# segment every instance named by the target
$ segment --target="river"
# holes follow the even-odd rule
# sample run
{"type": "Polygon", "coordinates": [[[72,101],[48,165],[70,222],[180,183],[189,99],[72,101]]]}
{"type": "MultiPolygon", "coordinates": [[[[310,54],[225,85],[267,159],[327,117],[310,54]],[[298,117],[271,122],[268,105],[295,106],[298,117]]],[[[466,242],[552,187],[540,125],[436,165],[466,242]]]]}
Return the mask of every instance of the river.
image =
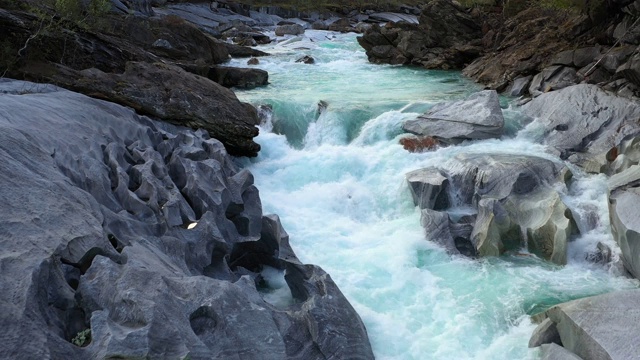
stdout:
{"type": "MultiPolygon", "coordinates": [[[[261,195],[265,213],[279,214],[296,253],[303,262],[317,264],[329,273],[364,321],[377,359],[524,359],[536,357],[536,351],[528,349],[527,344],[534,327],[529,316],[560,302],[621,289],[638,287],[638,282],[619,276],[615,270],[588,262],[585,258],[601,240],[619,252],[609,230],[606,178],[602,175],[588,176],[573,168],[576,179],[568,189],[562,189],[563,200],[577,214],[595,211],[599,218],[593,230],[577,219],[583,234],[570,242],[568,266],[557,266],[531,256],[510,255],[476,260],[449,255],[440,247],[426,240],[420,224],[420,212],[413,204],[404,176],[409,171],[435,165],[444,166],[459,153],[527,154],[561,162],[537,141],[540,135],[534,124],[525,125],[509,99],[502,99],[507,126],[503,139],[479,141],[417,154],[406,152],[398,142],[402,122],[415,117],[439,101],[458,100],[482,88],[456,72],[432,71],[414,68],[370,64],[353,35],[308,30],[303,40],[260,48],[274,55],[261,58],[258,67],[269,71],[271,85],[262,88],[236,92],[239,98],[254,105],[269,104],[273,109],[272,116],[263,124],[257,142],[263,147],[257,159],[243,160],[241,165],[252,171],[261,195]],[[316,64],[294,63],[303,54],[315,58],[316,64]],[[326,111],[318,111],[319,101],[327,103],[326,111]]],[[[270,301],[287,301],[287,289],[273,290],[270,301]]],[[[231,66],[247,66],[245,60],[232,60],[231,66]]]]}

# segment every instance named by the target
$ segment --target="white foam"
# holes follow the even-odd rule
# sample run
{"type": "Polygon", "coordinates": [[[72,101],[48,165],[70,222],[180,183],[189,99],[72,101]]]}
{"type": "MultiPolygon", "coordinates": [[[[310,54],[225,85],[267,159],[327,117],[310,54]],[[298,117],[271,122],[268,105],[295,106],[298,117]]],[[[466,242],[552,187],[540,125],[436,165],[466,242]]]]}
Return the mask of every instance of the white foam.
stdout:
{"type": "Polygon", "coordinates": [[[425,71],[366,64],[361,51],[351,59],[340,58],[347,51],[357,51],[353,35],[337,35],[335,40],[320,43],[310,54],[321,61],[317,66],[296,66],[284,72],[296,53],[276,55],[261,65],[275,70],[273,88],[239,93],[241,99],[255,103],[287,99],[278,121],[300,121],[282,115],[295,113],[291,107],[309,108],[321,100],[327,100],[331,109],[313,124],[305,135],[305,147],[296,149],[287,143],[285,136],[262,131],[257,140],[263,148],[257,158],[244,164],[254,173],[265,211],[278,213],[291,238],[292,246],[302,261],[320,265],[331,275],[365,322],[377,359],[526,359],[536,355],[526,346],[533,327],[527,315],[559,302],[622,288],[637,287],[637,282],[613,276],[603,267],[585,263],[584,256],[598,240],[611,242],[606,205],[606,184],[602,178],[577,174],[575,184],[562,195],[571,209],[585,214],[592,210],[598,214],[601,223],[570,245],[570,264],[564,267],[555,266],[531,256],[512,256],[475,260],[449,256],[439,247],[425,240],[418,211],[413,205],[404,177],[407,172],[427,166],[457,166],[456,155],[463,153],[493,153],[540,156],[556,162],[562,162],[543,146],[533,142],[531,133],[521,132],[515,139],[485,140],[418,154],[407,153],[398,143],[397,132],[402,121],[417,114],[401,113],[411,103],[429,104],[442,100],[462,98],[476,87],[454,73],[425,71]],[[356,123],[344,114],[369,114],[369,121],[360,125],[352,142],[345,136],[356,123]]]}

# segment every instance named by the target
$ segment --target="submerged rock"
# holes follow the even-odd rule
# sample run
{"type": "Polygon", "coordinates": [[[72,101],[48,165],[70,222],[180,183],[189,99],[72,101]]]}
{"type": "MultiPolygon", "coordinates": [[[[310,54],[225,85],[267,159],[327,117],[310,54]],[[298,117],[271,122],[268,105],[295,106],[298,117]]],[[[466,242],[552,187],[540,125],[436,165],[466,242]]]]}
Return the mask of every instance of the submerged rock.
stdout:
{"type": "Polygon", "coordinates": [[[473,94],[464,100],[437,104],[427,112],[414,120],[410,120],[404,123],[403,130],[416,135],[433,137],[445,142],[452,143],[468,140],[495,138],[502,135],[504,126],[504,120],[497,92],[493,90],[487,90],[473,94]]]}
{"type": "Polygon", "coordinates": [[[558,264],[566,264],[566,247],[571,235],[578,230],[571,213],[561,199],[556,188],[563,185],[571,174],[565,166],[541,158],[526,156],[484,154],[486,155],[459,155],[451,165],[440,169],[428,168],[406,174],[416,204],[422,209],[441,211],[443,216],[423,211],[422,223],[425,228],[428,238],[444,245],[448,250],[472,256],[497,256],[507,251],[512,251],[527,247],[530,252],[558,264]]]}
{"type": "Polygon", "coordinates": [[[152,120],[121,106],[50,86],[2,79],[0,85],[0,184],[1,273],[0,290],[0,336],[3,340],[0,357],[14,359],[182,358],[203,359],[325,358],[329,354],[337,358],[374,359],[361,320],[328,275],[318,267],[300,264],[276,215],[263,215],[258,191],[249,172],[236,167],[220,142],[210,138],[206,131],[195,131],[152,120]],[[267,303],[260,273],[267,265],[282,272],[291,294],[279,304],[267,303]]]}
{"type": "Polygon", "coordinates": [[[315,59],[312,57],[308,55],[306,55],[304,56],[299,58],[295,61],[296,63],[313,64],[315,63],[315,59]]]}
{"type": "MultiPolygon", "coordinates": [[[[557,305],[546,311],[549,320],[556,326],[564,351],[574,355],[578,358],[586,360],[617,359],[633,359],[637,357],[637,345],[640,340],[640,290],[626,290],[577,300],[557,305]]],[[[550,359],[572,359],[568,354],[563,357],[550,357],[550,359]]],[[[561,354],[563,349],[557,349],[561,354]]],[[[539,326],[545,326],[544,322],[539,326]]]]}

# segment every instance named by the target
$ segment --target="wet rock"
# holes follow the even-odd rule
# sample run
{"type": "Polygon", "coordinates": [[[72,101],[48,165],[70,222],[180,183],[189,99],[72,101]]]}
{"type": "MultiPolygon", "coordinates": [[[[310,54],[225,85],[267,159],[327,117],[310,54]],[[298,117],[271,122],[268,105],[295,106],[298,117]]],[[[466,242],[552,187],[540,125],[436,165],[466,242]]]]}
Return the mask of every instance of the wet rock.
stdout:
{"type": "MultiPolygon", "coordinates": [[[[640,290],[626,290],[577,300],[557,305],[546,311],[547,316],[556,326],[563,346],[567,353],[572,353],[585,360],[616,359],[631,359],[637,355],[637,349],[635,345],[640,339],[639,331],[640,317],[640,290]]],[[[562,357],[562,359],[569,359],[572,357],[562,357]]]]}
{"type": "Polygon", "coordinates": [[[640,189],[635,187],[626,188],[626,186],[613,191],[609,197],[609,205],[612,233],[622,252],[622,258],[624,266],[634,277],[640,278],[640,229],[638,219],[640,216],[637,205],[640,200],[640,189]]]}
{"type": "MultiPolygon", "coordinates": [[[[482,50],[481,45],[482,32],[480,27],[474,18],[467,14],[465,9],[453,2],[445,0],[436,0],[425,5],[419,18],[419,25],[411,17],[405,21],[399,21],[395,24],[388,23],[385,27],[374,25],[358,38],[358,42],[366,51],[369,61],[376,63],[405,64],[414,64],[429,68],[451,69],[460,68],[480,55],[482,50]]],[[[413,15],[391,15],[385,17],[396,20],[401,20],[395,16],[405,18],[413,15]]]]}
{"type": "Polygon", "coordinates": [[[631,57],[628,61],[620,66],[616,71],[616,77],[622,77],[626,79],[637,86],[640,86],[640,53],[637,53],[631,57]]]}
{"type": "Polygon", "coordinates": [[[540,360],[583,360],[582,358],[573,353],[569,351],[563,347],[554,343],[544,344],[540,346],[540,360]]]}
{"type": "Polygon", "coordinates": [[[210,79],[228,88],[234,87],[247,89],[251,89],[260,86],[264,86],[268,84],[269,75],[267,71],[259,69],[228,67],[216,66],[209,69],[207,76],[210,79]]]}
{"type": "Polygon", "coordinates": [[[454,162],[438,169],[429,168],[407,174],[415,204],[421,208],[441,211],[449,215],[449,220],[443,215],[423,213],[428,238],[435,237],[450,250],[453,246],[460,253],[472,256],[498,256],[507,251],[517,250],[525,246],[534,254],[558,264],[565,264],[567,244],[571,235],[578,231],[571,213],[563,202],[557,190],[571,175],[565,166],[545,159],[527,156],[497,155],[459,155],[454,162]],[[456,234],[449,237],[445,230],[456,234]],[[430,231],[435,231],[437,236],[431,235],[430,231]],[[448,197],[443,196],[446,190],[448,197]]]}
{"type": "Polygon", "coordinates": [[[1,256],[0,307],[4,313],[0,321],[0,357],[15,359],[191,358],[196,359],[229,358],[264,359],[265,354],[279,358],[322,358],[328,353],[340,358],[374,359],[363,324],[329,276],[318,267],[300,264],[289,244],[288,237],[276,216],[263,214],[251,173],[238,169],[219,141],[210,138],[206,132],[178,127],[138,115],[130,109],[51,86],[1,79],[0,90],[0,162],[4,165],[0,177],[0,200],[1,256]],[[259,281],[259,273],[265,265],[281,270],[292,295],[288,303],[276,305],[266,302],[259,281]],[[90,330],[91,341],[80,347],[70,341],[84,330],[90,330]]]}
{"type": "Polygon", "coordinates": [[[440,145],[440,141],[432,137],[424,136],[408,136],[400,139],[399,142],[404,148],[406,150],[413,153],[422,152],[435,149],[440,145]]]}
{"type": "Polygon", "coordinates": [[[528,76],[526,77],[522,77],[515,79],[509,91],[509,95],[515,97],[517,97],[525,95],[528,93],[528,89],[532,79],[532,76],[528,76]]]}
{"type": "Polygon", "coordinates": [[[639,127],[637,120],[640,116],[640,106],[637,102],[614,96],[594,85],[582,84],[565,88],[561,90],[541,95],[521,108],[523,113],[535,119],[545,130],[543,142],[557,149],[562,153],[562,157],[580,165],[588,171],[601,172],[609,163],[605,156],[613,148],[618,146],[625,140],[639,132],[639,127]]]}
{"type": "Polygon", "coordinates": [[[299,58],[295,61],[296,63],[313,64],[315,63],[315,59],[312,57],[308,55],[306,55],[304,56],[299,58]]]}
{"type": "Polygon", "coordinates": [[[406,177],[415,205],[422,209],[445,210],[450,206],[449,195],[449,181],[445,175],[438,169],[427,168],[414,171],[407,174],[406,177]]]}
{"type": "Polygon", "coordinates": [[[237,45],[233,44],[225,43],[225,45],[229,55],[234,58],[260,57],[265,56],[269,56],[269,54],[267,53],[250,47],[237,45]]]}
{"type": "Polygon", "coordinates": [[[528,344],[529,348],[533,348],[545,344],[549,344],[554,343],[559,345],[563,345],[562,344],[557,328],[556,324],[548,318],[546,318],[538,325],[531,337],[528,344]]]}
{"type": "Polygon", "coordinates": [[[277,27],[276,26],[275,32],[276,36],[293,35],[299,35],[304,34],[305,30],[301,25],[297,24],[292,24],[288,25],[281,25],[277,27]]]}
{"type": "Polygon", "coordinates": [[[258,65],[260,62],[258,58],[253,57],[251,58],[247,61],[247,65],[258,65]]]}
{"type": "Polygon", "coordinates": [[[348,32],[353,31],[353,28],[349,19],[347,18],[340,18],[328,24],[327,30],[332,31],[345,33],[348,32]]]}
{"type": "Polygon", "coordinates": [[[437,104],[426,113],[414,120],[407,121],[403,126],[404,130],[416,135],[433,137],[447,143],[452,143],[469,140],[493,138],[501,136],[503,132],[504,120],[497,93],[491,89],[473,94],[464,100],[437,104]]]}

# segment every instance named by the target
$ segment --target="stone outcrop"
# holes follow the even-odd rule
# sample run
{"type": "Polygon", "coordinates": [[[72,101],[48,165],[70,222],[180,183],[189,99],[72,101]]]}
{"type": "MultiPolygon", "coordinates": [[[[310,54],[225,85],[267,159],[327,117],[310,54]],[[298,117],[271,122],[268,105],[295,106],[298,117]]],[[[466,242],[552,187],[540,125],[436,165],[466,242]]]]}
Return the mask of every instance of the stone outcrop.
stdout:
{"type": "Polygon", "coordinates": [[[248,89],[267,85],[269,77],[267,71],[259,69],[241,68],[221,66],[216,66],[210,68],[207,74],[207,77],[226,87],[234,87],[248,89]]]}
{"type": "Polygon", "coordinates": [[[609,211],[611,223],[612,233],[622,252],[622,259],[625,269],[630,272],[633,276],[640,279],[640,210],[638,206],[640,199],[640,188],[632,186],[625,186],[620,188],[613,190],[609,197],[609,211]]]}
{"type": "Polygon", "coordinates": [[[449,0],[434,0],[425,5],[419,18],[419,25],[412,22],[403,22],[384,27],[374,26],[368,29],[358,40],[359,44],[366,50],[369,61],[376,63],[403,64],[409,64],[418,65],[433,69],[444,69],[461,68],[480,55],[482,34],[480,26],[475,19],[468,15],[462,7],[449,0]]]}
{"type": "Polygon", "coordinates": [[[427,112],[416,119],[407,121],[402,125],[405,131],[416,135],[432,137],[446,143],[454,143],[469,140],[496,138],[502,136],[504,125],[504,120],[497,92],[493,90],[486,90],[471,95],[467,99],[458,101],[441,103],[437,104],[427,112]]]}
{"type": "Polygon", "coordinates": [[[427,238],[444,246],[448,251],[469,256],[498,256],[507,251],[516,251],[526,247],[532,253],[558,264],[566,264],[567,243],[572,235],[578,231],[570,211],[559,196],[557,186],[563,186],[571,174],[565,166],[545,159],[527,156],[478,154],[472,155],[459,155],[453,163],[439,169],[430,168],[412,172],[407,175],[415,204],[422,209],[422,224],[425,229],[427,238]]]}
{"type": "Polygon", "coordinates": [[[543,142],[555,148],[561,152],[561,156],[591,172],[609,172],[619,168],[618,164],[624,160],[621,156],[628,148],[627,141],[640,133],[640,126],[638,122],[640,118],[640,104],[636,101],[615,96],[594,85],[583,84],[569,87],[556,92],[541,95],[522,107],[522,113],[536,119],[538,125],[544,129],[543,142]]]}
{"type": "Polygon", "coordinates": [[[558,305],[546,311],[546,316],[556,327],[548,327],[544,321],[538,328],[544,327],[558,333],[560,338],[563,349],[554,349],[558,345],[551,345],[542,350],[543,354],[552,352],[565,355],[548,358],[553,359],[568,359],[577,358],[585,360],[620,359],[632,359],[637,357],[637,344],[640,340],[640,290],[628,290],[576,300],[558,305]]]}
{"type": "Polygon", "coordinates": [[[0,317],[0,358],[23,359],[152,358],[233,359],[295,358],[300,359],[334,358],[373,359],[364,325],[330,277],[317,266],[300,264],[289,244],[287,236],[276,215],[264,215],[251,173],[236,167],[221,143],[204,132],[177,127],[142,116],[127,108],[47,85],[1,79],[0,84],[0,180],[2,205],[0,209],[1,246],[0,317]],[[268,267],[275,268],[283,276],[291,295],[279,302],[268,302],[265,293],[274,290],[270,278],[261,272],[268,267]]]}
{"type": "Polygon", "coordinates": [[[252,139],[259,134],[256,127],[259,123],[255,109],[249,104],[239,102],[233,92],[206,78],[188,72],[178,67],[159,63],[130,62],[122,74],[106,73],[96,69],[77,71],[60,67],[45,70],[40,76],[65,87],[95,97],[131,107],[140,113],[178,125],[187,126],[196,129],[201,128],[209,132],[211,136],[223,142],[229,153],[236,156],[256,156],[261,147],[252,139]]]}
{"type": "Polygon", "coordinates": [[[276,36],[293,35],[299,35],[304,34],[305,30],[301,25],[297,24],[289,24],[285,25],[281,25],[277,27],[276,26],[275,32],[276,36]]]}

